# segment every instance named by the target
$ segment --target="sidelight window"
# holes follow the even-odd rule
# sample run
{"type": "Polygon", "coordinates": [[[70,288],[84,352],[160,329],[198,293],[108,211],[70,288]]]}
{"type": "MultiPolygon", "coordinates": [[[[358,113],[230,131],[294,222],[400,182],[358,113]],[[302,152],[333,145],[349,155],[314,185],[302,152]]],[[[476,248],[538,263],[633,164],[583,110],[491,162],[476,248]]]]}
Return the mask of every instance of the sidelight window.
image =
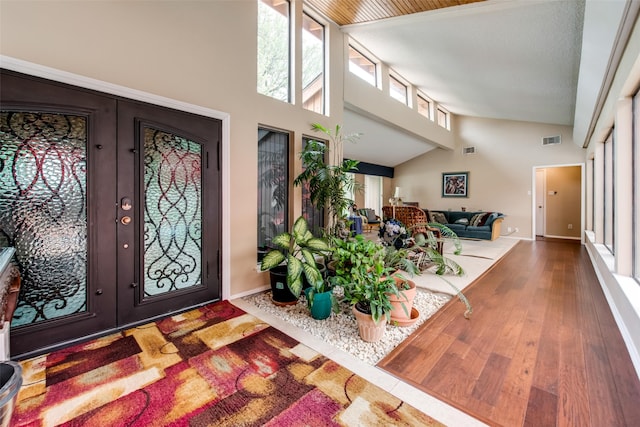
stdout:
{"type": "Polygon", "coordinates": [[[258,128],[258,198],[257,202],[258,248],[258,263],[270,248],[273,237],[287,229],[288,220],[289,170],[289,134],[265,128],[258,128]]]}

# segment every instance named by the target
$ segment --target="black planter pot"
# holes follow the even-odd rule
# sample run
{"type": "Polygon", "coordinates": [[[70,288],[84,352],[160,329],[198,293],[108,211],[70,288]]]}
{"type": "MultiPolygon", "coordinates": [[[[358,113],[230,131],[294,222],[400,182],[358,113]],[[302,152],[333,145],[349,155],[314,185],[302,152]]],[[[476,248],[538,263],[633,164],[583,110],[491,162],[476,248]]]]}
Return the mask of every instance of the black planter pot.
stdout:
{"type": "Polygon", "coordinates": [[[269,270],[270,274],[272,297],[273,303],[277,305],[291,305],[296,303],[298,299],[289,289],[287,283],[287,265],[283,266],[278,266],[269,270]]]}

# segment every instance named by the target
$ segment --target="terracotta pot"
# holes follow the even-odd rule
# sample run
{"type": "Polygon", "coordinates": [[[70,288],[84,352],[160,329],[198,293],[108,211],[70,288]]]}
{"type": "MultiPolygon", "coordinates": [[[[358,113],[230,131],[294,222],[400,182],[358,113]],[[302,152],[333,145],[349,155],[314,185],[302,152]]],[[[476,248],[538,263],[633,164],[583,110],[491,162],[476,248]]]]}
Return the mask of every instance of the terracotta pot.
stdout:
{"type": "Polygon", "coordinates": [[[352,310],[357,320],[360,337],[367,342],[376,342],[380,340],[384,334],[387,322],[385,318],[380,319],[378,323],[374,322],[371,314],[364,313],[358,310],[355,306],[352,306],[352,310]]]}
{"type": "Polygon", "coordinates": [[[389,296],[390,301],[393,308],[391,312],[391,318],[402,320],[407,320],[411,318],[413,303],[417,290],[415,282],[405,279],[404,280],[397,277],[394,277],[400,293],[400,298],[397,297],[391,294],[389,296]],[[402,290],[400,286],[403,282],[409,283],[410,289],[402,290]],[[403,307],[402,302],[406,308],[406,313],[403,307]]]}

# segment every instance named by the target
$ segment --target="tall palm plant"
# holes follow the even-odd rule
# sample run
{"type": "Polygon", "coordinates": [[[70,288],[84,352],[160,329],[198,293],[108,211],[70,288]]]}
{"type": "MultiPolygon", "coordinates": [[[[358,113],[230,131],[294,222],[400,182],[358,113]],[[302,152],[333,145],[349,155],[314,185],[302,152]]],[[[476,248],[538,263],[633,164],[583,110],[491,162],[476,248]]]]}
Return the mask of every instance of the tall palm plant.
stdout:
{"type": "Polygon", "coordinates": [[[351,178],[350,173],[356,171],[359,161],[343,159],[343,146],[345,142],[353,142],[361,135],[357,133],[344,135],[340,125],[336,125],[335,130],[329,129],[315,122],[312,126],[312,131],[321,132],[327,136],[328,142],[313,140],[308,141],[300,154],[303,170],[294,180],[294,185],[308,184],[311,200],[317,207],[326,209],[328,217],[327,232],[331,235],[338,235],[340,220],[353,202],[347,195],[360,190],[361,186],[351,178]]]}

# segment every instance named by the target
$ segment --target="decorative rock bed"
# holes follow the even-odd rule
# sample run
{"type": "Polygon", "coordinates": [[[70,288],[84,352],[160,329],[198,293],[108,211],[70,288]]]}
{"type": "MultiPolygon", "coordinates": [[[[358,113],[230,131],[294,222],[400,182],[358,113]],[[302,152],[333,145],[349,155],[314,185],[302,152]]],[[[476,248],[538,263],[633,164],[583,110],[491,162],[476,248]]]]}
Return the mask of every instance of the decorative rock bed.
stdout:
{"type": "MultiPolygon", "coordinates": [[[[427,319],[452,298],[450,295],[435,293],[419,288],[414,301],[414,306],[421,315],[413,325],[403,327],[388,325],[382,340],[376,343],[367,343],[359,337],[356,321],[349,305],[340,303],[340,313],[334,313],[326,320],[316,320],[311,317],[303,295],[296,304],[288,306],[276,306],[271,300],[270,290],[242,298],[260,309],[273,315],[348,353],[369,364],[374,365],[390,352],[419,327],[427,319]]],[[[340,298],[340,289],[336,289],[335,293],[340,298]]]]}

